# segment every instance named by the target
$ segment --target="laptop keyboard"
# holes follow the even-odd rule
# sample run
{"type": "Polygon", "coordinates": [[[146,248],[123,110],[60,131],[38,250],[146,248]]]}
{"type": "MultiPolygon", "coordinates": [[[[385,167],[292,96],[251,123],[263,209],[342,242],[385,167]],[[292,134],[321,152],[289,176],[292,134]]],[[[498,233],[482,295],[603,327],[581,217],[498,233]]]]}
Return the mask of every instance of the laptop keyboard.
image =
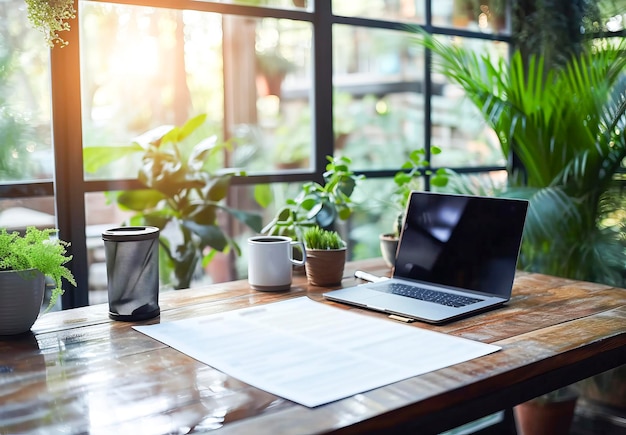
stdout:
{"type": "Polygon", "coordinates": [[[398,283],[389,283],[388,285],[379,288],[391,293],[409,297],[416,299],[453,307],[461,307],[482,301],[482,299],[475,298],[448,293],[439,291],[422,288],[415,285],[410,285],[398,283]]]}

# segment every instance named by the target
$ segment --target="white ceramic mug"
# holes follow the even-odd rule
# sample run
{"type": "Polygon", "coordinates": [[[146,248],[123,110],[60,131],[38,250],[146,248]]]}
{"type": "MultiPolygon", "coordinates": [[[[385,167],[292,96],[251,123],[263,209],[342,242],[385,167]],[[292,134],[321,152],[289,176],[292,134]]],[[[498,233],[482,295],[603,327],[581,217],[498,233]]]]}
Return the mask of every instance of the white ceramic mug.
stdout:
{"type": "Polygon", "coordinates": [[[292,265],[304,265],[306,258],[306,253],[302,242],[294,241],[290,237],[278,236],[255,236],[248,239],[248,280],[251,287],[256,290],[265,291],[273,291],[290,290],[292,279],[292,265]],[[293,258],[293,250],[294,246],[299,246],[303,256],[303,260],[297,260],[293,258]]]}

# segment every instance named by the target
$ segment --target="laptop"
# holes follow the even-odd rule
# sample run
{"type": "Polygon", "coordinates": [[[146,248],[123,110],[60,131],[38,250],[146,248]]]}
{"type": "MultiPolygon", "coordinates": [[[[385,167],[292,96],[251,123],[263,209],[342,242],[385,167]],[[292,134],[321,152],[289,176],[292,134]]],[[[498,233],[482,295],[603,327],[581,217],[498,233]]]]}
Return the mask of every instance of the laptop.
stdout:
{"type": "Polygon", "coordinates": [[[328,292],[322,295],[327,299],[430,323],[443,323],[502,305],[510,300],[528,205],[527,200],[412,191],[410,195],[398,246],[392,278],[328,292]]]}

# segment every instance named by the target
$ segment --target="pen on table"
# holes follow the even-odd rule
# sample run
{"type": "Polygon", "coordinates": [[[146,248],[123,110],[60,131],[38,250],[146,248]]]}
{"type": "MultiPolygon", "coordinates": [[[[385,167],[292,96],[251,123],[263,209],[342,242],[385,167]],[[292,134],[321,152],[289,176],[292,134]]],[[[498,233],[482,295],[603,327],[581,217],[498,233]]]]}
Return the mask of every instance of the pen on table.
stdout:
{"type": "Polygon", "coordinates": [[[374,275],[360,270],[356,270],[354,276],[357,278],[366,281],[373,282],[377,282],[389,279],[388,277],[374,275]]]}

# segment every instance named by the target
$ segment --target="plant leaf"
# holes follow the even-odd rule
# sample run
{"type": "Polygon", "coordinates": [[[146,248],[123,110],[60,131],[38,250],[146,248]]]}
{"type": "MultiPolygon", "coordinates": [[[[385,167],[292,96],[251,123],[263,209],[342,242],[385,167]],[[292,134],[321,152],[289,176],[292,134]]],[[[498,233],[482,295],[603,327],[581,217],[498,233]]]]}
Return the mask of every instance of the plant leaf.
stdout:
{"type": "Polygon", "coordinates": [[[83,150],[83,160],[85,171],[89,173],[94,173],[102,167],[113,162],[139,152],[145,152],[145,149],[135,142],[134,142],[129,146],[99,146],[85,147],[83,150]]]}

